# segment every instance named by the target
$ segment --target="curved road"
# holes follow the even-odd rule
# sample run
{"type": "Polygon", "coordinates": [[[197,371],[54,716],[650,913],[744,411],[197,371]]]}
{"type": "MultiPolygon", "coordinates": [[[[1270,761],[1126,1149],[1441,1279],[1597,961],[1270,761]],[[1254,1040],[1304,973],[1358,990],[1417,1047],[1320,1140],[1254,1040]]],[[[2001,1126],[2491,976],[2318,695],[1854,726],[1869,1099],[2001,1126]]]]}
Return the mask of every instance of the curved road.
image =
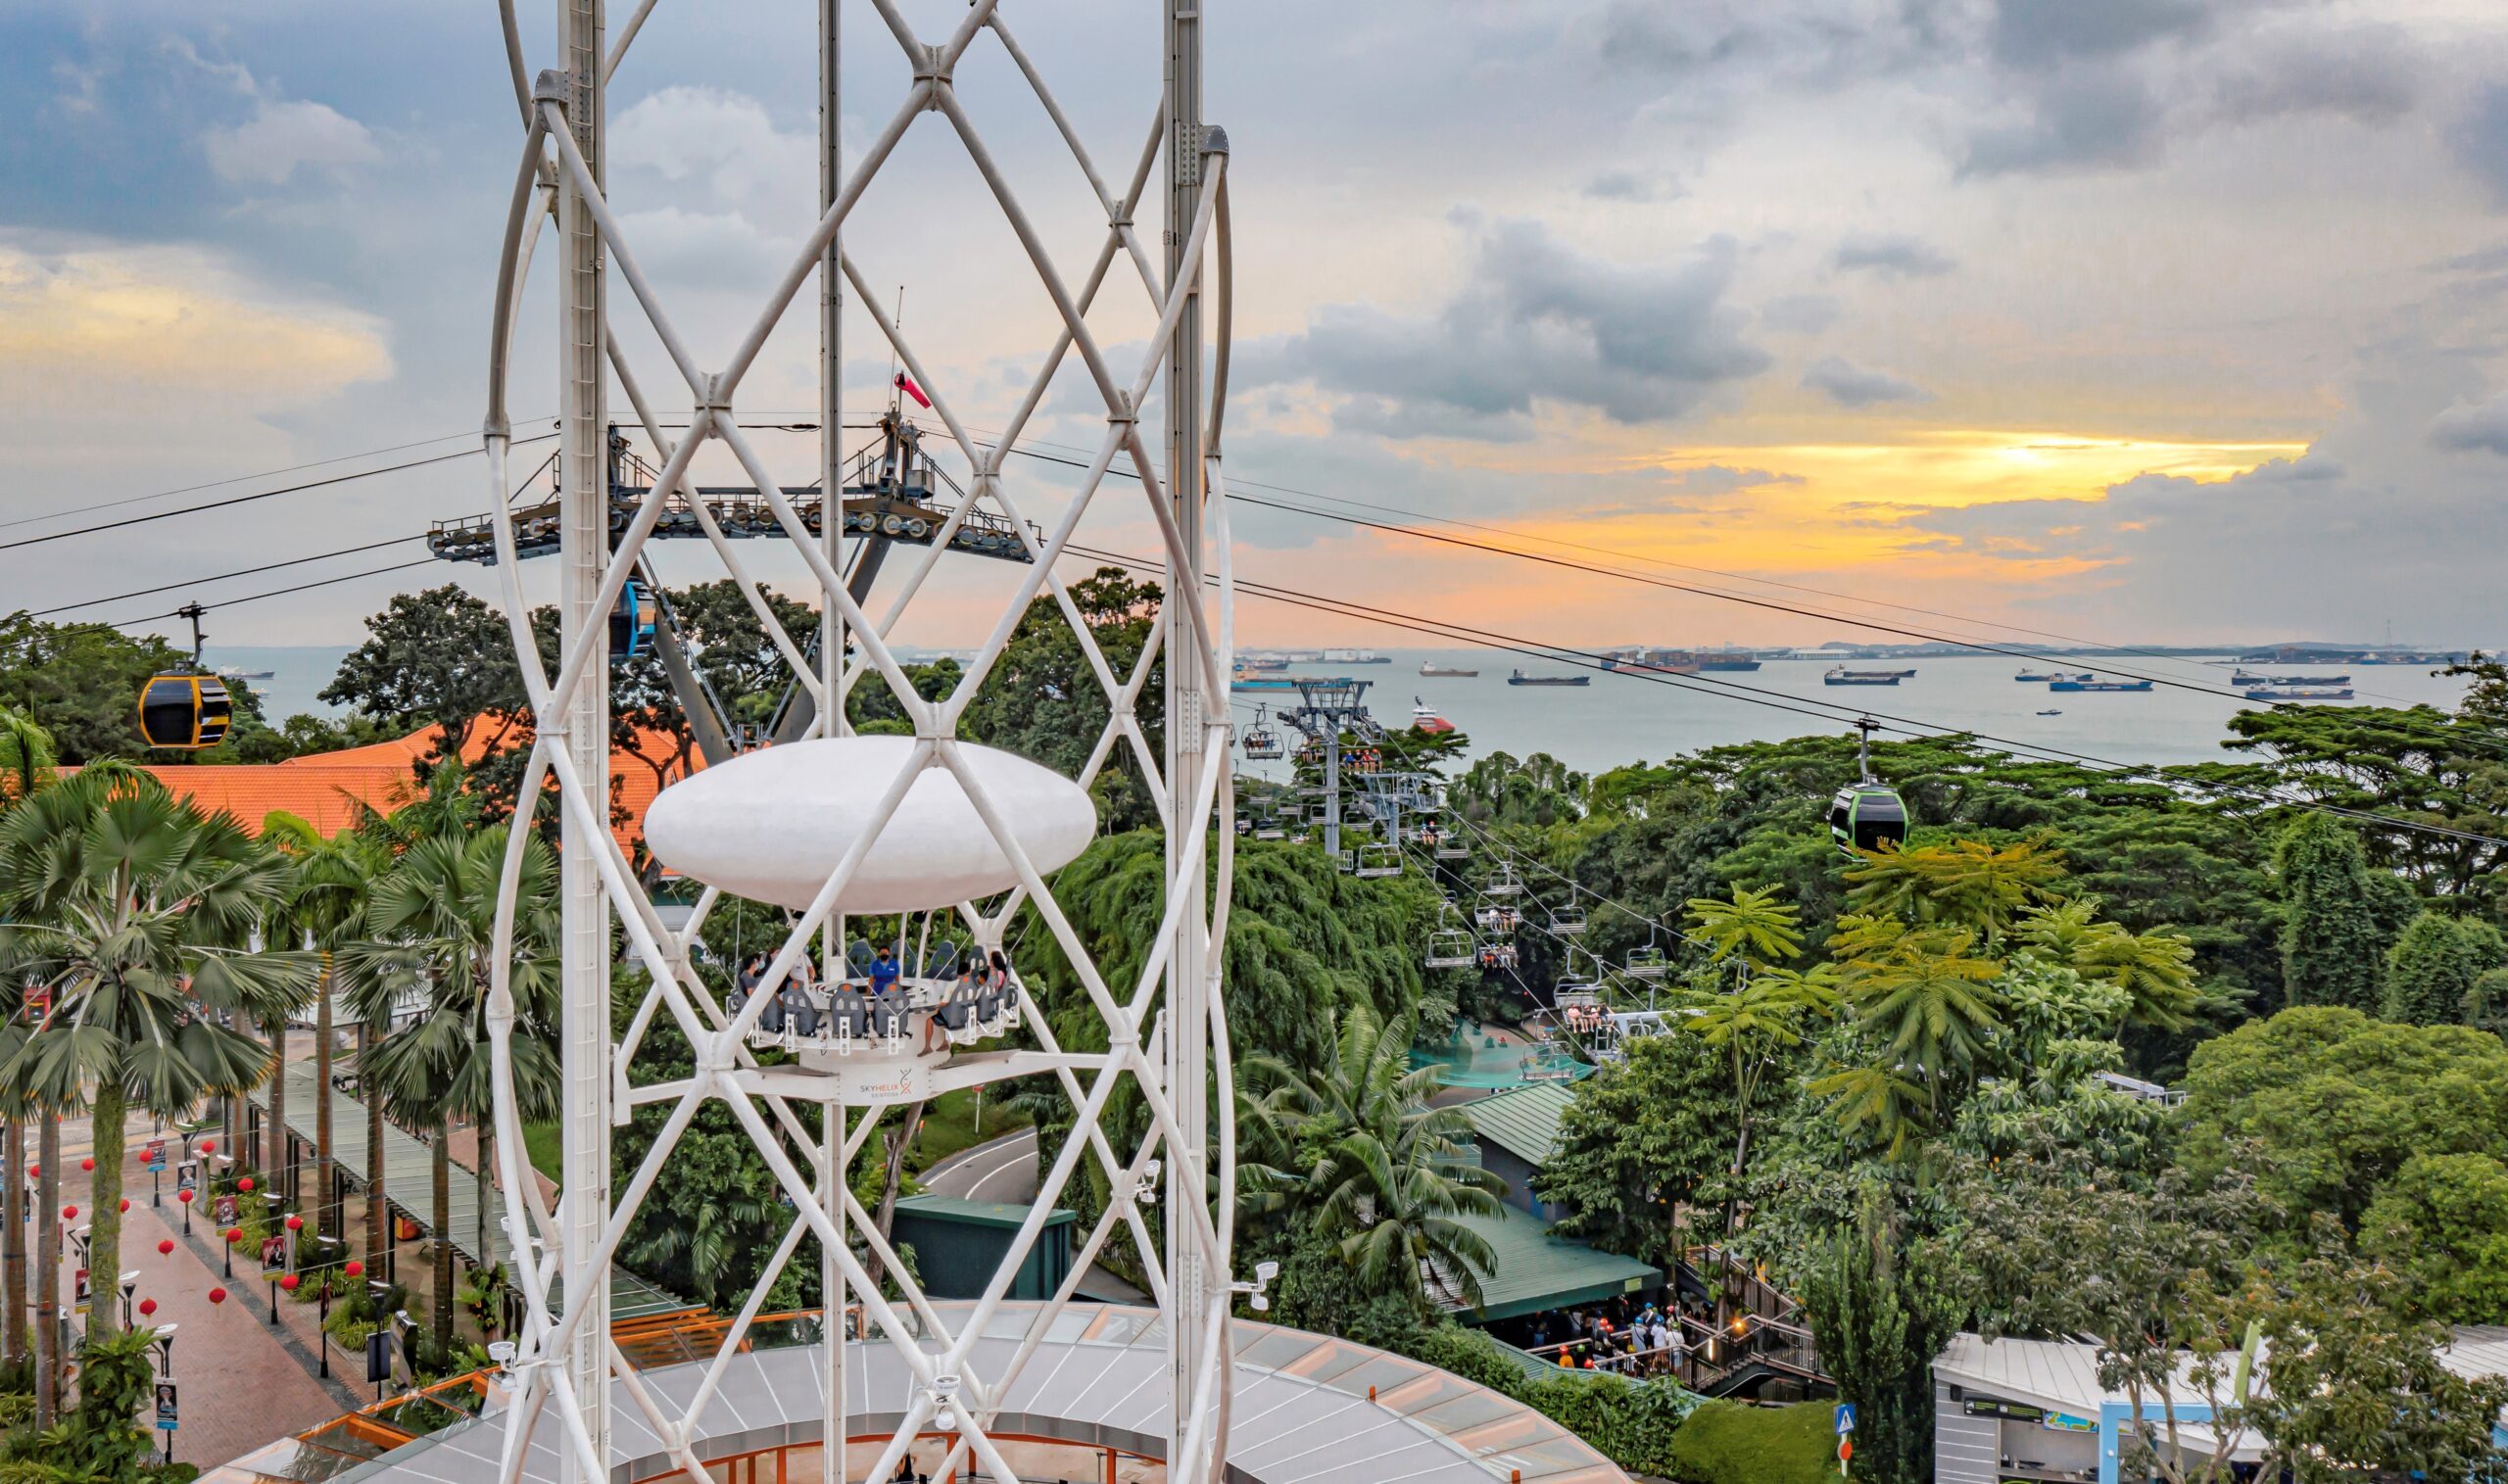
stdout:
{"type": "Polygon", "coordinates": [[[1036,1131],[1030,1126],[948,1156],[919,1178],[926,1192],[975,1201],[1019,1204],[1033,1203],[1037,1189],[1036,1131]]]}

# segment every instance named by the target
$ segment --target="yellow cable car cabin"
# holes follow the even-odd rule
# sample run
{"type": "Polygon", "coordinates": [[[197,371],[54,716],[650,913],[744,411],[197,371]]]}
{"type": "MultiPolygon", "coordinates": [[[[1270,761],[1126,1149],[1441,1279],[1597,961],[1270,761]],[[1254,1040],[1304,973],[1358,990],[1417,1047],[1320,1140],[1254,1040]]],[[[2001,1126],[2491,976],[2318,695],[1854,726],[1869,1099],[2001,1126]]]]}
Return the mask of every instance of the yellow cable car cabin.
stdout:
{"type": "Polygon", "coordinates": [[[145,686],[139,701],[139,725],[143,738],[152,748],[196,749],[217,745],[228,733],[232,710],[231,697],[223,683],[214,675],[171,673],[154,676],[145,686]]]}

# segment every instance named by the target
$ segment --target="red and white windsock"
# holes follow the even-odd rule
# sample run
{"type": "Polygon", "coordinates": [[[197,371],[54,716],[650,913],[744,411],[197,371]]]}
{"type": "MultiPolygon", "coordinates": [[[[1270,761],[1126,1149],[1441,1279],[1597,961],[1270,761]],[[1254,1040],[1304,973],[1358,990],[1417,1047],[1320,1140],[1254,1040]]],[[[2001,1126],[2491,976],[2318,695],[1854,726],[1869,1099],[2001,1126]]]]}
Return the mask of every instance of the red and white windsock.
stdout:
{"type": "Polygon", "coordinates": [[[932,402],[913,380],[904,371],[900,370],[894,373],[893,385],[927,409],[932,407],[932,402]]]}

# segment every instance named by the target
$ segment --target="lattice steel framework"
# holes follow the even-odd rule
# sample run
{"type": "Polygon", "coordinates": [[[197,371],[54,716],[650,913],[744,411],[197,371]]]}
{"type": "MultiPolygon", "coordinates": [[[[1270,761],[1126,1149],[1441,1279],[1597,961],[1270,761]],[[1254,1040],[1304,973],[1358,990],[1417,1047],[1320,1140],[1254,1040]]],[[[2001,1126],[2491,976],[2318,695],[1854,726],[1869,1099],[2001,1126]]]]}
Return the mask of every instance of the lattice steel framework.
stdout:
{"type": "MultiPolygon", "coordinates": [[[[1003,1396],[1118,1225],[1130,1229],[1172,1340],[1171,1480],[1222,1478],[1229,1422],[1228,1310],[1233,1204],[1232,1078],[1214,941],[1225,933],[1233,838],[1227,697],[1234,614],[1218,444],[1230,356],[1227,139],[1201,121],[1198,0],[1162,0],[1165,69],[1147,137],[1124,193],[1113,193],[995,0],[975,0],[945,37],[925,41],[891,0],[820,0],[821,215],[726,358],[700,361],[659,301],[604,193],[603,89],[656,0],[644,0],[611,38],[600,0],[558,0],[558,66],[533,76],[511,1],[501,0],[509,66],[525,136],[499,261],[485,435],[496,510],[509,498],[507,393],[518,305],[544,220],[555,217],[561,427],[560,665],[550,675],[532,638],[508,521],[493,519],[501,596],[537,724],[519,797],[535,809],[550,779],[561,813],[563,1173],[554,1210],[529,1176],[513,1088],[515,1011],[507,981],[524,830],[514,829],[506,864],[491,1006],[500,1180],[524,1311],[503,1477],[517,1479],[528,1440],[553,1416],[566,1479],[607,1484],[610,1405],[619,1397],[672,1443],[692,1484],[707,1484],[688,1420],[703,1412],[776,1278],[806,1236],[817,1240],[829,1314],[860,1313],[864,1340],[892,1345],[915,1379],[916,1393],[865,1476],[888,1479],[918,1431],[953,1432],[948,1465],[1015,1478],[989,1434],[1003,1396]],[[960,1325],[945,1325],[852,1196],[844,1171],[879,1126],[881,1107],[847,1109],[830,1079],[796,1066],[760,1067],[748,1040],[771,995],[727,1012],[691,966],[691,944],[718,898],[709,888],[683,930],[666,930],[608,830],[606,621],[666,501],[709,442],[736,458],[819,589],[822,629],[814,661],[787,640],[727,535],[693,502],[705,535],[815,708],[814,737],[844,732],[843,698],[859,683],[886,686],[915,729],[907,764],[878,789],[874,815],[777,951],[764,982],[777,983],[842,924],[834,908],[917,776],[935,768],[952,775],[1018,875],[1018,887],[992,903],[948,903],[981,949],[998,947],[1012,915],[1032,903],[1105,1023],[1105,1053],[1065,1052],[1030,994],[1017,1002],[1036,1048],[936,1071],[934,1092],[1024,1076],[1053,1077],[1079,1116],[988,1291],[960,1325]],[[1135,754],[1168,836],[1166,915],[1134,983],[1109,985],[960,748],[959,721],[1040,592],[1057,604],[1111,707],[1079,783],[1085,788],[1121,746],[1135,754]],[[875,615],[846,585],[839,521],[809,532],[734,415],[739,390],[780,317],[815,272],[820,282],[822,488],[839,485],[841,311],[846,285],[974,471],[963,500],[875,615]],[[842,239],[845,219],[908,129],[937,114],[979,173],[1054,307],[1060,330],[998,440],[979,449],[954,412],[949,388],[881,309],[842,239]],[[709,1101],[728,1108],[773,1173],[796,1216],[686,1413],[667,1415],[609,1341],[605,1277],[611,1258],[677,1141],[709,1101]],[[1072,290],[957,94],[956,64],[977,44],[999,46],[1078,162],[1107,227],[1082,286],[1072,290]],[[1117,457],[1140,480],[1172,575],[1160,618],[1130,673],[1116,675],[1055,568],[1117,457]],[[1008,516],[1035,562],[975,564],[1010,589],[991,632],[949,695],[921,698],[888,641],[978,501],[1008,516]],[[1041,540],[1030,532],[1001,465],[1058,370],[1075,353],[1104,405],[1106,430],[1069,506],[1041,540]],[[1103,1170],[1113,1193],[1064,1281],[1001,1374],[977,1374],[972,1347],[1084,1160],[1103,1170]],[[855,9],[873,15],[903,62],[903,92],[849,172],[839,150],[841,20],[855,9]],[[623,536],[606,531],[603,444],[611,378],[663,463],[623,536]],[[689,399],[684,436],[673,440],[609,331],[613,274],[655,335],[689,399]],[[1120,258],[1145,288],[1158,324],[1130,379],[1120,379],[1086,315],[1120,258]],[[659,1137],[621,1189],[611,1190],[609,1129],[648,1103],[669,1108],[659,1137]],[[652,986],[615,1043],[609,1015],[611,913],[652,986]],[[639,1077],[638,1048],[664,1015],[695,1050],[694,1073],[664,1081],[639,1077]],[[1138,1149],[1118,1150],[1100,1117],[1129,1078],[1151,1122],[1138,1149]],[[1154,754],[1134,706],[1161,652],[1168,656],[1165,756],[1154,754]],[[1132,219],[1157,173],[1165,188],[1164,263],[1155,263],[1132,219]],[[1167,449],[1154,456],[1136,413],[1163,375],[1167,449]],[[885,1299],[847,1244],[850,1232],[882,1260],[903,1297],[885,1299]],[[1164,1242],[1154,1241],[1143,1213],[1164,1167],[1164,1242]]],[[[825,1480],[847,1478],[842,1344],[828,1345],[825,1480]]]]}

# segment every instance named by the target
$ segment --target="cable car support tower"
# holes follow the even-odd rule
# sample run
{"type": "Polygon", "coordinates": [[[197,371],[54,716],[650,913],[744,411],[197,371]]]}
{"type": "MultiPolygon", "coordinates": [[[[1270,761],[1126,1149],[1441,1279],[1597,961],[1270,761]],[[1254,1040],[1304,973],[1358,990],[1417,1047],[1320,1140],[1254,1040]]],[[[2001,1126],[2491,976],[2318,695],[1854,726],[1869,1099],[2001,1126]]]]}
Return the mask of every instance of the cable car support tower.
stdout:
{"type": "MultiPolygon", "coordinates": [[[[1251,1290],[1230,1268],[1235,1184],[1231,1059],[1219,979],[1234,843],[1227,693],[1233,648],[1233,587],[1219,448],[1231,340],[1227,137],[1202,120],[1199,0],[1162,0],[1157,82],[1130,180],[1110,187],[997,0],[948,10],[946,35],[918,36],[896,0],[818,0],[820,168],[817,221],[731,346],[692,345],[640,266],[634,228],[606,199],[605,90],[655,6],[646,0],[612,32],[602,0],[557,0],[556,53],[531,68],[512,0],[500,0],[521,138],[491,317],[486,440],[490,511],[468,559],[489,560],[534,716],[504,869],[489,1005],[499,1186],[522,1311],[498,1478],[515,1484],[535,1459],[563,1484],[608,1484],[616,1428],[652,1433],[692,1484],[708,1484],[698,1425],[783,1269],[814,1245],[824,1292],[821,1484],[892,1477],[918,1437],[945,1441],[938,1476],[1017,1479],[991,1435],[1026,1364],[1113,1233],[1129,1231],[1169,1338],[1167,1477],[1177,1484],[1217,1484],[1228,1475],[1231,1300],[1251,1290]],[[728,886],[688,865],[706,888],[684,928],[665,927],[608,822],[610,634],[621,613],[637,646],[648,542],[664,534],[705,543],[763,625],[796,690],[792,738],[719,760],[662,793],[644,822],[653,853],[671,863],[665,813],[684,841],[744,840],[756,825],[711,803],[767,770],[845,823],[824,856],[752,844],[713,857],[723,881],[754,865],[782,885],[735,891],[794,912],[763,983],[813,964],[839,971],[847,915],[924,915],[991,953],[1023,909],[1054,939],[1103,1031],[1104,1052],[1066,1051],[1024,981],[974,1005],[939,979],[904,983],[903,1010],[881,1026],[835,982],[814,1030],[765,1021],[774,993],[728,1004],[699,972],[693,944],[728,886]],[[1056,334],[998,437],[980,449],[960,420],[947,364],[929,364],[874,295],[845,239],[857,206],[912,127],[940,130],[962,148],[1053,306],[1056,334]],[[1076,1118],[996,1274],[967,1314],[937,1310],[849,1190],[849,1160],[909,1101],[1023,1077],[1054,1077],[1076,1118]],[[644,1383],[609,1337],[606,1276],[615,1254],[699,1111],[726,1109],[791,1204],[791,1224],[683,1411],[644,1383]],[[1132,751],[1168,832],[1164,917],[1132,981],[1110,982],[1056,902],[1047,874],[1085,844],[1048,839],[1034,820],[1077,799],[1119,748],[1132,751]],[[919,388],[972,476],[964,489],[929,489],[881,593],[870,582],[900,533],[852,522],[839,371],[845,311],[858,311],[919,388]],[[958,738],[960,720],[1038,598],[1059,608],[1109,703],[1110,719],[1079,779],[1064,780],[958,738]],[[560,1195],[545,1204],[523,1162],[513,929],[533,816],[553,801],[558,814],[560,1195]],[[1159,621],[1129,675],[1114,672],[1054,568],[1119,459],[1143,490],[1172,576],[1159,621]],[[1107,223],[1090,269],[1056,263],[960,94],[956,64],[981,45],[989,73],[1044,106],[1107,223]],[[808,520],[738,420],[738,400],[773,330],[815,275],[819,296],[818,520],[808,520]],[[543,228],[554,229],[560,452],[548,506],[516,511],[509,413],[517,319],[543,228]],[[1105,429],[1077,490],[1047,526],[1029,523],[1002,464],[1062,366],[1075,360],[1103,403],[1105,429]],[[890,646],[900,616],[950,555],[993,555],[931,586],[961,601],[977,581],[994,582],[1002,606],[952,693],[926,700],[890,646]],[[1024,1316],[1001,1308],[1058,1199],[1086,1163],[1111,1193],[1055,1296],[1024,1316]],[[743,554],[771,541],[808,574],[821,623],[806,650],[783,632],[743,554]],[[519,559],[550,526],[557,581],[558,660],[543,664],[522,588],[519,559]],[[1138,356],[1107,347],[1087,319],[1091,304],[1136,277],[1157,322],[1138,356]],[[912,1381],[909,1395],[877,1399],[880,1417],[849,1416],[847,1347],[887,1346],[912,1381]],[[838,63],[847,15],[890,65],[891,96],[845,98],[838,63]],[[925,852],[933,807],[997,857],[969,887],[925,852]],[[885,689],[912,727],[911,737],[850,737],[844,700],[858,685],[885,689]],[[640,431],[658,463],[626,501],[612,472],[612,419],[640,431]],[[1133,703],[1162,652],[1168,687],[1165,754],[1153,753],[1133,703]],[[666,1113],[644,1158],[613,1175],[611,1133],[645,1108],[666,1113]],[[613,926],[651,985],[612,1023],[613,926]],[[1105,1110],[1128,1082],[1150,1125],[1137,1148],[1118,1148],[1105,1110]],[[693,1059],[659,1071],[639,1054],[656,1024],[676,1028],[693,1059]],[[704,449],[738,464],[745,487],[699,489],[690,471],[704,449]],[[627,313],[644,321],[662,354],[638,366],[611,332],[627,313]],[[979,1363],[975,1342],[1009,1325],[1025,1336],[1006,1363],[979,1363]],[[839,130],[848,110],[875,122],[846,169],[839,130]],[[1133,222],[1152,192],[1165,211],[1160,254],[1133,222]],[[1163,376],[1164,430],[1143,429],[1137,410],[1163,376]],[[1016,1025],[1021,1050],[958,1051],[1016,1025]],[[1150,1236],[1142,1207],[1163,1200],[1164,1242],[1150,1236]]],[[[1037,24],[1078,24],[1037,6],[1037,24]]]]}

